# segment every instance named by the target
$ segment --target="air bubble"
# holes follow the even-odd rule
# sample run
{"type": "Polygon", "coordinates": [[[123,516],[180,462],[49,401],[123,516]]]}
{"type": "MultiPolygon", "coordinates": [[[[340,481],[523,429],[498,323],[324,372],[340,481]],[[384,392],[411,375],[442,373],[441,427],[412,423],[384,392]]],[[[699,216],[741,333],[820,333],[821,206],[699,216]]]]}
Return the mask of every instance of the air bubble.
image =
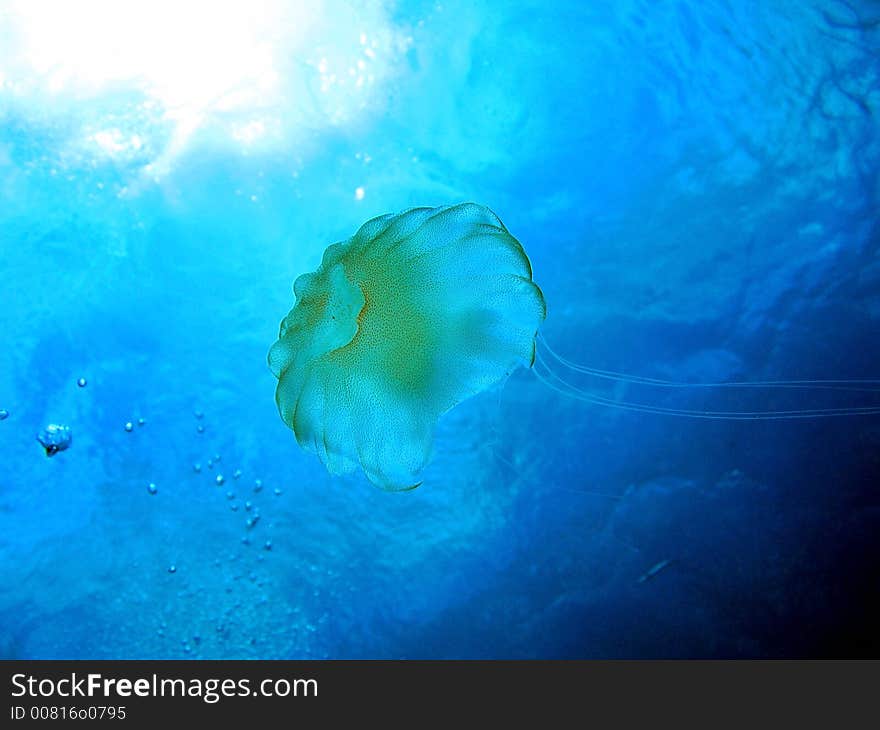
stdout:
{"type": "Polygon", "coordinates": [[[72,435],[70,427],[65,425],[53,424],[48,424],[36,437],[43,447],[47,456],[50,457],[61,451],[66,450],[72,444],[72,435]]]}

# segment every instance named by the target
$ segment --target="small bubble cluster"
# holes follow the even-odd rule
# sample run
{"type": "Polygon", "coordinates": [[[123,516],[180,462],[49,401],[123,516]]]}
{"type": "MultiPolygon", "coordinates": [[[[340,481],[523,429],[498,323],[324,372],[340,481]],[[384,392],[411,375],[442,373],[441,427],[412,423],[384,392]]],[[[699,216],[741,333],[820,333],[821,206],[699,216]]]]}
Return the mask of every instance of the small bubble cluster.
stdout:
{"type": "MultiPolygon", "coordinates": [[[[240,545],[246,547],[251,545],[251,532],[261,520],[258,506],[249,499],[244,499],[238,490],[228,489],[224,492],[230,511],[237,514],[244,512],[244,526],[246,531],[240,538],[240,545]]],[[[203,465],[214,471],[212,483],[218,487],[225,486],[232,487],[234,483],[242,478],[244,470],[240,468],[232,469],[228,472],[220,470],[222,458],[220,452],[214,452],[211,457],[207,458],[202,462],[198,461],[193,462],[192,467],[195,473],[201,472],[203,465]]],[[[259,562],[263,562],[265,553],[273,551],[273,545],[270,539],[260,543],[262,549],[253,557],[259,562]]],[[[252,483],[252,492],[257,495],[263,491],[264,484],[261,478],[255,478],[252,483]]],[[[237,560],[240,556],[234,552],[229,559],[233,561],[237,560]]],[[[281,495],[282,491],[279,487],[273,489],[275,495],[281,495]]],[[[228,587],[227,592],[232,591],[228,587]]]]}

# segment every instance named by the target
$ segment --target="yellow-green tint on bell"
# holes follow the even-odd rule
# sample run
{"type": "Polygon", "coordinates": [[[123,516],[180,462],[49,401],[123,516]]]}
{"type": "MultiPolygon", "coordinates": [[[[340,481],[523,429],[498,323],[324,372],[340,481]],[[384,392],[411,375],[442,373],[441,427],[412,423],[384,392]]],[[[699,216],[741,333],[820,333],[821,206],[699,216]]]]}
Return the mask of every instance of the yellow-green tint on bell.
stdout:
{"type": "Polygon", "coordinates": [[[504,379],[518,364],[533,364],[536,332],[546,313],[542,292],[532,280],[531,264],[521,246],[487,207],[467,203],[435,208],[417,208],[368,220],[349,240],[329,246],[317,271],[299,277],[294,286],[296,304],[281,324],[279,338],[269,352],[269,365],[279,381],[275,397],[282,417],[304,449],[314,452],[332,473],[344,473],[360,466],[372,482],[390,491],[414,487],[431,456],[434,427],[439,416],[463,400],[504,379]]]}

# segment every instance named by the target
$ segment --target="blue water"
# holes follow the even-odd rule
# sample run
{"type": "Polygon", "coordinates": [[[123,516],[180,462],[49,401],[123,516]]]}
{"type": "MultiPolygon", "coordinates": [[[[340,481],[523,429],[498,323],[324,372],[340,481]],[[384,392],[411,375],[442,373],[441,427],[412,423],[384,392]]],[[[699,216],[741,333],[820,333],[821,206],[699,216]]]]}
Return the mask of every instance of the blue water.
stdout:
{"type": "MultiPolygon", "coordinates": [[[[543,336],[566,358],[594,367],[678,380],[880,377],[880,5],[876,2],[458,2],[340,2],[298,5],[242,3],[237,13],[194,4],[182,18],[162,4],[112,11],[112,4],[40,11],[41,3],[10,3],[0,14],[0,407],[10,412],[0,426],[0,656],[7,658],[440,658],[877,656],[880,651],[880,416],[755,422],[689,420],[603,408],[561,397],[525,370],[447,413],[438,426],[435,459],[415,492],[385,494],[359,475],[332,477],[297,445],[277,414],[266,354],[292,301],[292,279],[318,265],[323,249],[377,214],[468,200],[490,206],[524,245],[549,306],[543,336]],[[71,426],[73,446],[47,459],[34,436],[50,422],[71,426]]],[[[872,394],[663,392],[601,386],[605,394],[678,407],[742,409],[871,404],[872,394]]]]}

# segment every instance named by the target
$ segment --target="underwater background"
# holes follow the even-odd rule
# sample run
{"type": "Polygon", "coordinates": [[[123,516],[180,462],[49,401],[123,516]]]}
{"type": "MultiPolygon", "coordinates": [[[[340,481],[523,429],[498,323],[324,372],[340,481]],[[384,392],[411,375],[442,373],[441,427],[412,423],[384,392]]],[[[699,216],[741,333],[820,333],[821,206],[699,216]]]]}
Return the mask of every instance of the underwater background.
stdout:
{"type": "MultiPolygon", "coordinates": [[[[438,426],[434,459],[417,490],[387,494],[358,475],[334,477],[299,446],[278,415],[266,354],[294,300],[290,283],[373,215],[472,200],[494,209],[528,253],[549,309],[541,334],[565,358],[593,367],[683,381],[880,378],[880,3],[831,1],[577,2],[57,2],[4,0],[0,5],[0,369],[0,583],[0,655],[4,658],[564,658],[876,656],[880,653],[880,415],[776,421],[698,420],[594,406],[553,392],[526,368],[447,413],[438,426]],[[71,448],[48,459],[34,436],[52,422],[71,427],[71,448]]],[[[697,409],[775,409],[880,403],[875,393],[705,390],[671,393],[583,378],[578,387],[615,398],[697,409]]]]}

